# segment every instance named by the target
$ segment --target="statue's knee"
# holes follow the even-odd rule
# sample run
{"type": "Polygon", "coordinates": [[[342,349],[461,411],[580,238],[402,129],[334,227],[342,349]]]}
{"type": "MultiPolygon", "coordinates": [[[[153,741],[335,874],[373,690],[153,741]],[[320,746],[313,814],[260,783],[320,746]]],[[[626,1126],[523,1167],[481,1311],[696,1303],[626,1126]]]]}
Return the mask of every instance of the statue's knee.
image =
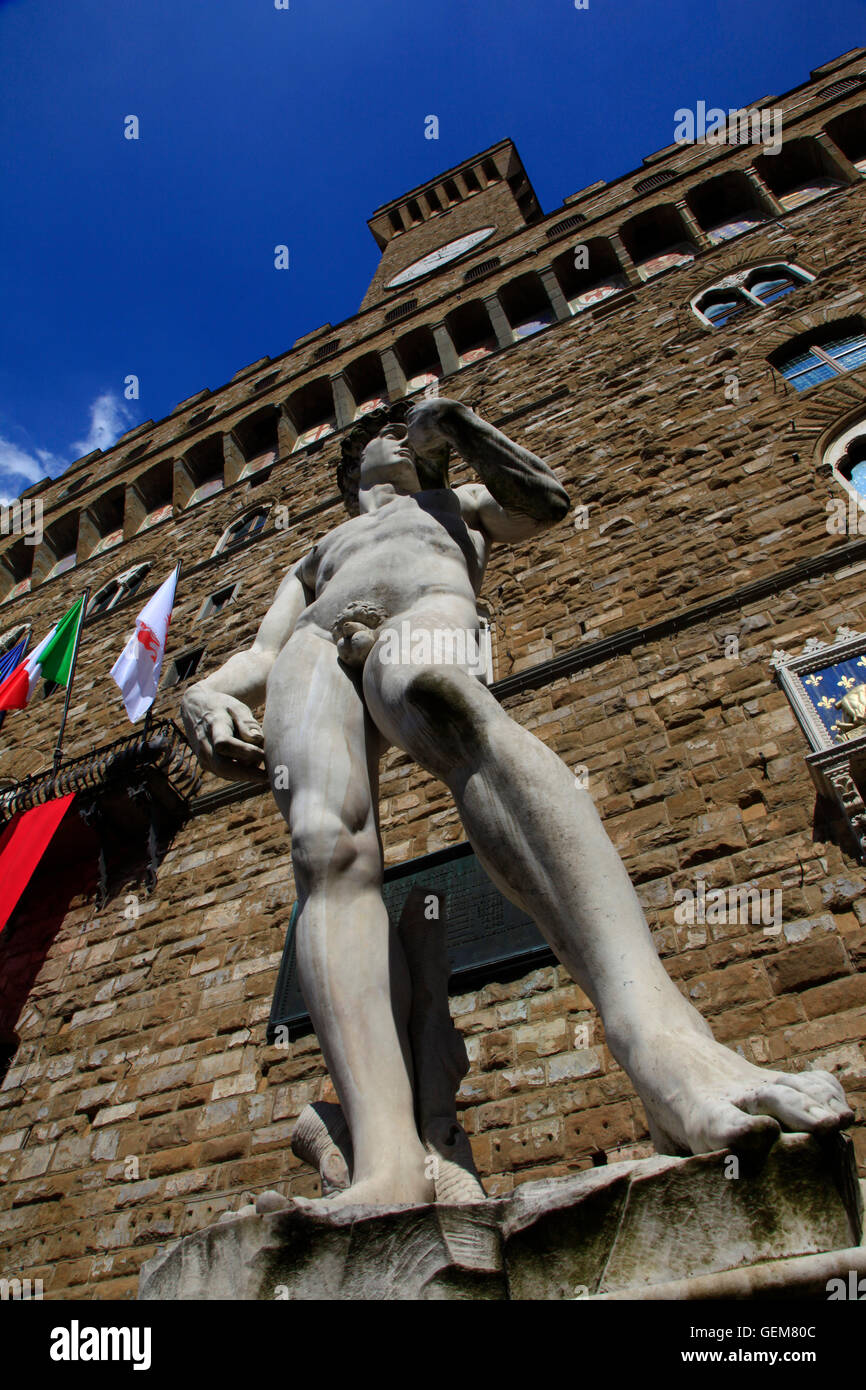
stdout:
{"type": "Polygon", "coordinates": [[[381,858],[377,836],[372,829],[352,830],[337,815],[323,810],[292,833],[292,857],[296,875],[302,881],[308,891],[337,880],[351,882],[353,890],[381,882],[381,858]]]}

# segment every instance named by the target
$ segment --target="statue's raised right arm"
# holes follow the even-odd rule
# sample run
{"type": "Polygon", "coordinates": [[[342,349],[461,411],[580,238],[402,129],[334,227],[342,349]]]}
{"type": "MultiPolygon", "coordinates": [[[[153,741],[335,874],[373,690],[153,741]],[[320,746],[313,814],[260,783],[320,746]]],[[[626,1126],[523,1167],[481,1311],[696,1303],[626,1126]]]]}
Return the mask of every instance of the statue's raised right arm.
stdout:
{"type": "Polygon", "coordinates": [[[416,453],[434,463],[438,463],[449,446],[477,472],[496,506],[490,512],[502,513],[510,519],[509,533],[492,539],[512,540],[523,539],[563,520],[570,507],[568,495],[546,463],[526,448],[512,440],[461,402],[439,398],[414,406],[408,417],[409,441],[416,453]]]}

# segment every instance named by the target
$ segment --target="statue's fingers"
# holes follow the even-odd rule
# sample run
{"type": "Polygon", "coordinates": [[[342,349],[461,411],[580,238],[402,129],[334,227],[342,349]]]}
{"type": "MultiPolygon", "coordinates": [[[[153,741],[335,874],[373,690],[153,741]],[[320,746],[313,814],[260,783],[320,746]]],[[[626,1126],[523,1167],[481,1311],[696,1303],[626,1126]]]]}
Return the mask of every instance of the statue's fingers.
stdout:
{"type": "Polygon", "coordinates": [[[206,771],[223,777],[227,775],[221,765],[226,761],[220,758],[214,751],[212,746],[208,743],[199,743],[196,753],[200,765],[206,771]]]}
{"type": "Polygon", "coordinates": [[[236,712],[235,717],[235,727],[238,735],[242,741],[262,747],[264,743],[264,737],[263,732],[257,720],[244,712],[236,712]]]}
{"type": "Polygon", "coordinates": [[[227,740],[233,740],[235,733],[235,725],[232,717],[227,709],[221,709],[208,714],[202,725],[202,729],[198,737],[206,737],[214,750],[219,751],[221,744],[227,740]]]}
{"type": "Polygon", "coordinates": [[[252,766],[248,763],[242,763],[234,759],[216,754],[211,761],[210,770],[218,776],[226,780],[247,781],[253,781],[267,783],[268,779],[266,771],[263,767],[252,766]]]}
{"type": "Polygon", "coordinates": [[[196,756],[204,766],[209,767],[214,754],[213,746],[209,731],[205,726],[200,727],[192,726],[187,730],[190,743],[196,756]]]}
{"type": "Polygon", "coordinates": [[[261,747],[243,741],[230,735],[214,740],[214,750],[216,754],[224,758],[233,759],[246,764],[256,764],[261,762],[263,754],[261,747]]]}

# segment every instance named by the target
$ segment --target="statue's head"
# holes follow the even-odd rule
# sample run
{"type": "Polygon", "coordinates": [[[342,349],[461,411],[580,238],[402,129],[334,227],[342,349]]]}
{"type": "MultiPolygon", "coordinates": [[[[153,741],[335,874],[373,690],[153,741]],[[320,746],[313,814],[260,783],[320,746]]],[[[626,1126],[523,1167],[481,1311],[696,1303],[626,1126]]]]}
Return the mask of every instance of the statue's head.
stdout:
{"type": "Polygon", "coordinates": [[[411,400],[403,398],[393,404],[371,412],[356,423],[343,438],[340,459],[337,468],[337,481],[347,510],[352,517],[359,513],[358,495],[364,473],[364,485],[390,481],[410,491],[449,486],[447,467],[439,469],[417,456],[408,444],[407,418],[413,404],[411,400]]]}

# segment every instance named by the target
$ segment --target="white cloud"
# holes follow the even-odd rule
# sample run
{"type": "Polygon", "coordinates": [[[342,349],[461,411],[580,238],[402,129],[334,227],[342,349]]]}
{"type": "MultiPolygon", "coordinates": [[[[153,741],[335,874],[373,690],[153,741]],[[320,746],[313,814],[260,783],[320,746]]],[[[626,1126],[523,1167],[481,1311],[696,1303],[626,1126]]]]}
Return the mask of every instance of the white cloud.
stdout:
{"type": "Polygon", "coordinates": [[[106,392],[94,399],[90,407],[90,426],[87,437],[70,445],[74,452],[68,459],[41,448],[25,448],[4,437],[0,437],[0,503],[8,503],[24,489],[40,481],[46,476],[57,477],[74,461],[98,448],[105,450],[111,447],[119,435],[129,428],[132,418],[128,407],[114,394],[106,392]]]}
{"type": "Polygon", "coordinates": [[[5,494],[0,501],[9,502],[26,487],[38,482],[47,475],[56,476],[66,468],[67,462],[48,451],[39,449],[29,452],[8,439],[0,437],[0,486],[5,494]]]}
{"type": "Polygon", "coordinates": [[[128,408],[113,393],[107,392],[96,398],[90,408],[90,429],[88,435],[82,440],[74,442],[73,447],[77,452],[77,456],[81,457],[98,448],[105,450],[111,447],[119,435],[129,427],[132,418],[128,408]]]}
{"type": "Polygon", "coordinates": [[[31,454],[7,439],[0,437],[0,476],[11,474],[25,478],[28,483],[35,483],[45,476],[48,470],[37,454],[31,454]]]}

